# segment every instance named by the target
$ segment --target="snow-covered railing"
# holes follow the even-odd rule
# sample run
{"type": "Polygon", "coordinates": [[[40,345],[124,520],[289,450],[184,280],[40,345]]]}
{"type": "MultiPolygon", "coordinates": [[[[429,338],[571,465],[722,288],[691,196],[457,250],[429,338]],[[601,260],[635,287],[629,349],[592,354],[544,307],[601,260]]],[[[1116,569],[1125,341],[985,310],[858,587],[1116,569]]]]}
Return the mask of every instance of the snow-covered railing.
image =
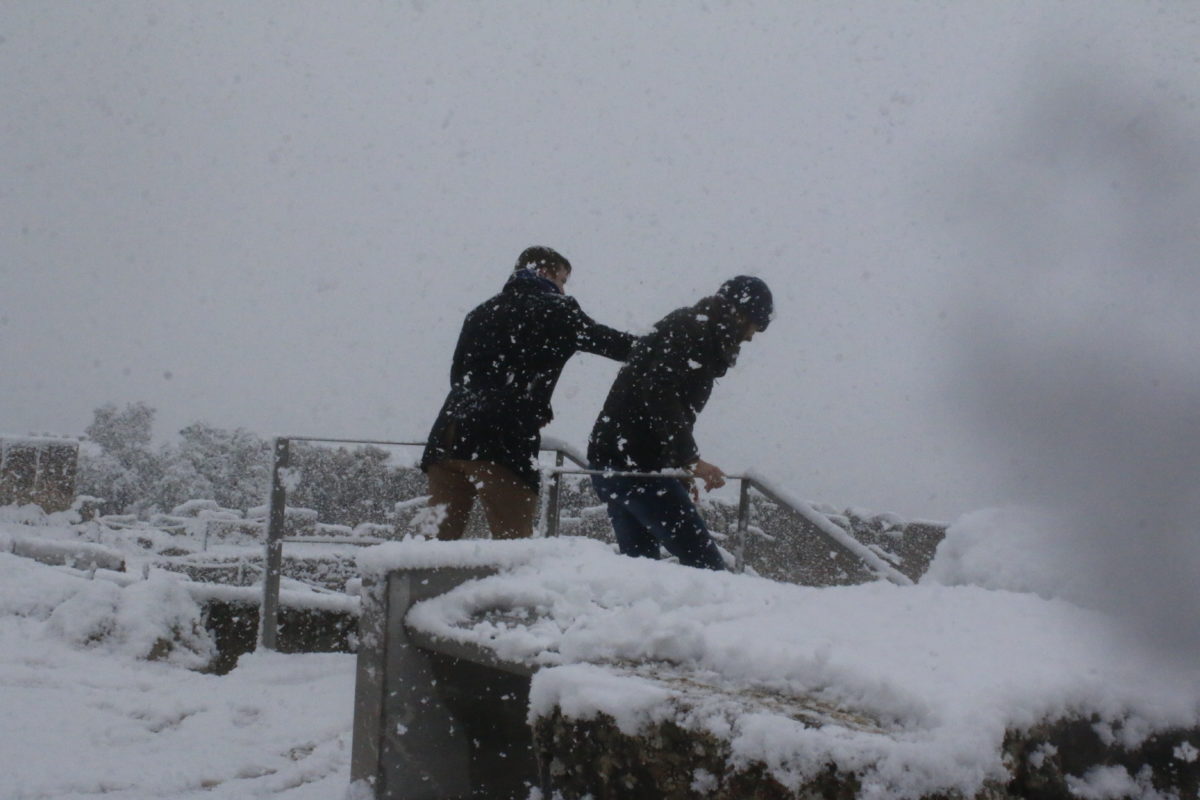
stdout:
{"type": "Polygon", "coordinates": [[[334,437],[287,436],[274,438],[272,475],[268,507],[265,553],[265,572],[262,587],[262,600],[260,618],[259,645],[265,649],[276,649],[278,633],[279,591],[282,568],[282,550],[285,539],[284,533],[287,491],[296,485],[298,477],[290,472],[290,442],[317,442],[331,444],[343,444],[389,446],[423,446],[425,442],[347,439],[334,437]]]}
{"type": "MultiPolygon", "coordinates": [[[[727,479],[740,482],[740,487],[734,553],[735,560],[734,571],[743,572],[745,568],[745,545],[749,530],[749,491],[753,489],[822,535],[832,547],[863,563],[877,575],[899,585],[910,585],[912,580],[900,572],[807,502],[799,500],[756,472],[748,471],[744,474],[725,475],[727,479]]],[[[550,488],[547,503],[543,512],[544,528],[547,536],[557,536],[559,529],[560,494],[561,484],[559,476],[565,474],[598,474],[672,478],[691,478],[690,474],[680,470],[670,470],[654,473],[601,471],[587,469],[586,457],[568,444],[552,437],[543,437],[542,450],[555,452],[555,466],[541,470],[549,479],[550,488]],[[564,460],[571,460],[578,468],[564,468],[564,460]]]]}
{"type": "Polygon", "coordinates": [[[740,477],[743,488],[741,504],[739,508],[739,547],[744,544],[746,530],[744,509],[747,503],[746,488],[752,487],[778,505],[813,525],[836,546],[861,560],[880,576],[899,585],[910,585],[914,582],[907,576],[901,573],[839,526],[809,504],[790,495],[755,472],[751,471],[740,477]]]}
{"type": "MultiPolygon", "coordinates": [[[[810,504],[795,498],[753,471],[742,474],[726,474],[726,479],[740,483],[739,499],[734,549],[734,572],[743,572],[745,568],[745,546],[749,528],[749,490],[754,489],[825,538],[831,547],[863,563],[878,576],[900,585],[912,585],[912,579],[897,570],[810,504]]],[[[644,472],[582,469],[556,467],[551,470],[555,475],[570,474],[671,479],[686,479],[694,477],[684,470],[667,470],[651,473],[644,472]]],[[[555,506],[548,515],[550,523],[547,535],[557,535],[557,510],[555,506]]]]}
{"type": "MultiPolygon", "coordinates": [[[[288,436],[274,438],[273,451],[272,481],[268,507],[265,563],[260,630],[260,644],[267,649],[275,649],[278,629],[278,599],[280,578],[282,573],[282,550],[284,542],[292,540],[284,535],[287,490],[295,485],[297,477],[289,471],[290,461],[290,442],[312,442],[328,444],[367,445],[390,447],[424,447],[426,442],[413,440],[405,441],[354,439],[332,437],[288,436]]],[[[546,501],[543,505],[542,531],[547,535],[557,535],[561,490],[561,481],[555,470],[561,468],[569,460],[580,467],[586,467],[586,460],[583,455],[564,442],[546,436],[541,451],[554,453],[555,469],[549,471],[546,501]]],[[[376,543],[363,538],[361,544],[376,543]]]]}

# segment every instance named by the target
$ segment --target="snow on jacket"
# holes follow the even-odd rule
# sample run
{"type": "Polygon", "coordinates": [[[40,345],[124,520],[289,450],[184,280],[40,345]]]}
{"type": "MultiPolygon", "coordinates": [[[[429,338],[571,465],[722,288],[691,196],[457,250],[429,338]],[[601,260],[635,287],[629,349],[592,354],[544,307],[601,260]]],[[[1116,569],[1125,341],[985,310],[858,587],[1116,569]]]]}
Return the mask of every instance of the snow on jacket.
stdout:
{"type": "Polygon", "coordinates": [[[623,361],[628,355],[635,337],[597,323],[584,313],[575,299],[559,293],[555,285],[528,270],[513,272],[502,292],[472,310],[465,319],[453,357],[450,377],[451,389],[429,435],[420,468],[447,459],[491,461],[508,467],[535,489],[538,485],[537,457],[540,446],[540,429],[553,419],[550,399],[565,362],[579,350],[623,361]]]}
{"type": "Polygon", "coordinates": [[[740,347],[739,319],[732,303],[721,296],[710,296],[693,306],[675,310],[657,323],[651,333],[639,340],[616,378],[593,429],[587,455],[593,467],[649,471],[688,466],[700,456],[692,432],[696,417],[707,403],[715,382],[735,363],[740,347]]]}

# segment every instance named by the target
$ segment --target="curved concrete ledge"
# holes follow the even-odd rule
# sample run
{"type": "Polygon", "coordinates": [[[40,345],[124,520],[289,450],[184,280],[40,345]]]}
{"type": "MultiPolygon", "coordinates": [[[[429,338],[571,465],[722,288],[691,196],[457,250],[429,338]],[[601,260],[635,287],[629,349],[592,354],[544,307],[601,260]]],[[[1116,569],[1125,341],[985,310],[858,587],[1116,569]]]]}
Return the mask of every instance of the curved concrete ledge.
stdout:
{"type": "Polygon", "coordinates": [[[15,537],[8,537],[6,549],[16,555],[30,558],[49,565],[62,565],[85,570],[103,569],[119,572],[125,572],[125,560],[120,552],[97,544],[75,541],[62,541],[32,537],[15,537]]]}

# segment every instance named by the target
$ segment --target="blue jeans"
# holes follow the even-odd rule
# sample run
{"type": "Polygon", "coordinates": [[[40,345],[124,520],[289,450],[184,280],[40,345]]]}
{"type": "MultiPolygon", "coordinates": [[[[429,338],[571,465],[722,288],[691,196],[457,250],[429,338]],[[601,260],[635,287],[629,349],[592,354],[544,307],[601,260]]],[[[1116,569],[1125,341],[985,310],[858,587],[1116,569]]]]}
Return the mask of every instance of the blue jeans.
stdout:
{"type": "Polygon", "coordinates": [[[719,570],[728,568],[682,481],[672,478],[646,478],[591,475],[592,483],[599,498],[605,502],[621,554],[659,559],[659,545],[678,558],[682,565],[719,570]]]}

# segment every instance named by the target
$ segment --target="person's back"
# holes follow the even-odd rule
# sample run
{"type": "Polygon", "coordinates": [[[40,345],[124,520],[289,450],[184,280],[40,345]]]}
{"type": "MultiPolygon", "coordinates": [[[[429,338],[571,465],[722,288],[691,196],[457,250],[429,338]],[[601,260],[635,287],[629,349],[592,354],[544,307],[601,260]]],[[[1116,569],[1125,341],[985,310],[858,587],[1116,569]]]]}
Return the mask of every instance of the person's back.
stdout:
{"type": "Polygon", "coordinates": [[[580,350],[622,360],[628,355],[634,337],[594,322],[563,289],[572,266],[552,249],[527,248],[502,291],[468,313],[451,362],[451,389],[430,432],[421,463],[430,480],[430,507],[444,510],[436,525],[438,538],[460,538],[476,493],[481,499],[494,537],[530,536],[539,480],[537,465],[541,428],[552,420],[551,396],[567,359],[580,350]]]}
{"type": "Polygon", "coordinates": [[[549,400],[563,366],[579,347],[578,337],[580,308],[574,299],[545,291],[531,272],[521,271],[511,275],[503,291],[475,308],[465,319],[451,367],[451,390],[486,397],[498,412],[529,411],[538,428],[552,417],[549,400]]]}
{"type": "Polygon", "coordinates": [[[732,302],[712,295],[691,306],[673,311],[657,323],[651,333],[639,340],[615,379],[589,440],[588,459],[594,465],[627,470],[652,471],[691,465],[698,454],[691,431],[697,416],[707,403],[714,384],[736,361],[741,341],[738,315],[732,302]]]}
{"type": "Polygon", "coordinates": [[[735,363],[741,344],[766,328],[773,313],[773,298],[764,281],[750,276],[739,276],[724,283],[716,294],[668,315],[655,325],[653,332],[639,341],[615,380],[592,431],[587,452],[591,468],[605,471],[591,476],[596,495],[605,502],[620,551],[630,556],[658,558],[660,546],[678,558],[681,564],[719,570],[727,567],[693,501],[699,497],[691,479],[620,474],[682,469],[704,482],[706,490],[725,485],[723,470],[701,458],[692,433],[696,417],[706,405],[715,383],[735,363]]]}

